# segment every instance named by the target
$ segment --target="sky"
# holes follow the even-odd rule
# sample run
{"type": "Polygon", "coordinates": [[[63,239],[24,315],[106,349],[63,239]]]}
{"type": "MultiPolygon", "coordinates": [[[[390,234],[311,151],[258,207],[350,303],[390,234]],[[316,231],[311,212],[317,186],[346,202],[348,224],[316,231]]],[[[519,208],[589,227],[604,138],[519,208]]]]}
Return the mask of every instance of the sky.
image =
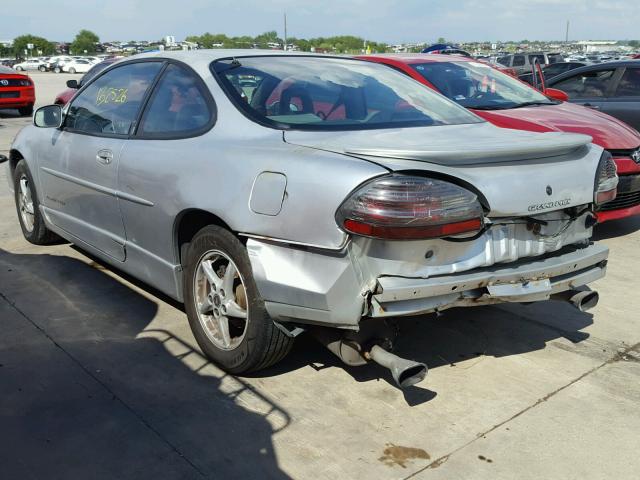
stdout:
{"type": "Polygon", "coordinates": [[[19,35],[29,33],[57,41],[71,41],[79,30],[85,28],[96,32],[101,40],[155,40],[171,34],[179,40],[206,32],[226,34],[230,36],[254,35],[274,29],[283,36],[283,12],[288,16],[288,35],[303,38],[349,34],[387,43],[433,42],[440,36],[452,41],[561,40],[565,37],[566,20],[570,21],[570,40],[640,39],[640,0],[452,0],[448,1],[420,0],[111,0],[23,0],[19,1],[4,1],[0,11],[0,40],[9,40],[19,35]]]}

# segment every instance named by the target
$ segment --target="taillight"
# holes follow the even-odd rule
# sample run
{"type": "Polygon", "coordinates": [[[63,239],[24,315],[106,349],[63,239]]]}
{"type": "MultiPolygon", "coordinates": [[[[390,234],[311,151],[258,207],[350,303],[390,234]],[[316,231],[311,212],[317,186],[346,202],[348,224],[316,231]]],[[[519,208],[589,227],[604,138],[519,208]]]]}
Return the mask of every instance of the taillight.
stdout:
{"type": "Polygon", "coordinates": [[[617,169],[616,165],[610,153],[605,151],[603,153],[597,170],[595,184],[594,201],[597,206],[615,199],[617,194],[617,188],[618,182],[617,169]]]}
{"type": "Polygon", "coordinates": [[[483,227],[483,210],[475,194],[461,187],[445,181],[414,176],[395,174],[378,178],[363,185],[348,197],[338,210],[336,216],[338,224],[347,232],[362,236],[387,239],[401,240],[435,238],[480,231],[483,227]]]}

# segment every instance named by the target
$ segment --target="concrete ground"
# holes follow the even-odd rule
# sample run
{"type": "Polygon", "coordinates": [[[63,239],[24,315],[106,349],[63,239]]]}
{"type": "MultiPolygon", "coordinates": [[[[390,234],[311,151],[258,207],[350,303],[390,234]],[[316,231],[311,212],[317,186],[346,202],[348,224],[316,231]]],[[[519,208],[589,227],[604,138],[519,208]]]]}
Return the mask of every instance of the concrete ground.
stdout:
{"type": "MultiPolygon", "coordinates": [[[[428,363],[430,371],[425,382],[401,392],[391,384],[390,376],[376,366],[346,368],[310,339],[300,337],[291,355],[275,368],[239,379],[225,374],[202,357],[190,332],[182,307],[133,279],[111,270],[67,243],[37,248],[23,240],[3,169],[0,184],[0,479],[276,478],[353,479],[636,479],[640,470],[640,298],[636,291],[640,266],[640,219],[598,226],[597,237],[611,248],[608,276],[592,286],[601,293],[601,303],[588,315],[560,302],[451,310],[438,318],[428,316],[403,320],[399,354],[428,363]]],[[[39,104],[51,102],[69,75],[34,74],[39,104]]],[[[0,111],[0,153],[6,154],[16,130],[30,121],[0,111]]]]}

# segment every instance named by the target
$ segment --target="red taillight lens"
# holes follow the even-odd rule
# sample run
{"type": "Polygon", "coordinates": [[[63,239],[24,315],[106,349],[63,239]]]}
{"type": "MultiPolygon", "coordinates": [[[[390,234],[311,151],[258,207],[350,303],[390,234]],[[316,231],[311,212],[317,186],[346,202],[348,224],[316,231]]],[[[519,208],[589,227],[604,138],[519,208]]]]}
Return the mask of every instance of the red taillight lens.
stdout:
{"type": "Polygon", "coordinates": [[[342,204],[337,213],[337,220],[340,226],[349,233],[370,237],[389,239],[416,239],[435,238],[480,231],[483,226],[483,213],[482,208],[475,194],[461,187],[445,181],[406,175],[391,175],[379,178],[360,187],[342,204]]]}
{"type": "Polygon", "coordinates": [[[615,199],[617,195],[618,178],[616,165],[610,153],[605,151],[601,158],[596,175],[594,199],[595,204],[599,205],[615,199]]]}

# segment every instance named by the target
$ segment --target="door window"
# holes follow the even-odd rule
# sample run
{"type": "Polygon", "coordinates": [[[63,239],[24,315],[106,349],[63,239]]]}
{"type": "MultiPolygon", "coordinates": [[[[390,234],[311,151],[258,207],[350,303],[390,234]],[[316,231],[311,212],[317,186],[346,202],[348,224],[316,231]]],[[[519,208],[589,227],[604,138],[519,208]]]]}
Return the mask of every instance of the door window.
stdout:
{"type": "Polygon", "coordinates": [[[212,119],[212,113],[207,100],[209,96],[205,90],[206,88],[195,74],[188,70],[172,63],[167,68],[157,86],[141,123],[141,131],[143,136],[164,136],[187,135],[201,130],[208,126],[212,119]]]}
{"type": "Polygon", "coordinates": [[[618,85],[615,96],[618,97],[640,97],[640,68],[627,68],[618,85]]]}
{"type": "Polygon", "coordinates": [[[570,99],[593,98],[605,97],[607,89],[609,88],[615,69],[610,70],[592,71],[578,74],[554,84],[553,87],[562,90],[569,95],[570,99]]]}
{"type": "Polygon", "coordinates": [[[72,131],[81,133],[103,135],[128,135],[132,125],[136,119],[144,98],[151,84],[163,65],[161,62],[142,62],[120,66],[110,71],[100,77],[89,85],[75,97],[69,108],[65,121],[65,128],[72,131]]]}
{"type": "Polygon", "coordinates": [[[524,55],[515,55],[513,58],[513,62],[512,66],[524,66],[525,64],[525,59],[524,55]]]}

